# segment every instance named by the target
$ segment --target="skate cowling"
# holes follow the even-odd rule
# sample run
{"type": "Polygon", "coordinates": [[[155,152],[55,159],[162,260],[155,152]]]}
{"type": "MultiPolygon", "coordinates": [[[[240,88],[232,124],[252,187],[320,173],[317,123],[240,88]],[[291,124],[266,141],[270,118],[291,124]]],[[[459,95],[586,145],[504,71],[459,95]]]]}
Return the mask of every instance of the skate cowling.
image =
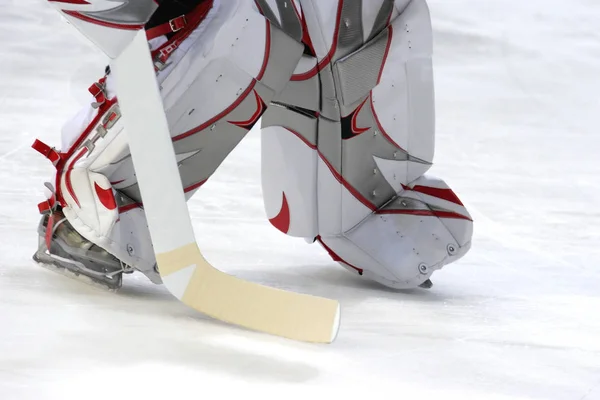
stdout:
{"type": "Polygon", "coordinates": [[[118,259],[101,248],[83,238],[68,222],[60,210],[56,209],[49,212],[44,213],[38,226],[39,242],[38,250],[34,253],[33,260],[45,268],[71,278],[82,281],[90,285],[111,291],[117,291],[122,285],[122,273],[132,273],[133,269],[125,265],[118,259]]]}
{"type": "MultiPolygon", "coordinates": [[[[186,305],[217,319],[251,329],[302,341],[328,343],[336,338],[340,320],[340,307],[338,301],[270,288],[242,280],[219,271],[205,260],[197,245],[187,206],[155,72],[156,65],[150,54],[144,26],[158,7],[154,0],[135,0],[116,2],[101,0],[49,0],[72,25],[112,59],[111,70],[114,75],[123,119],[127,129],[129,146],[135,168],[160,275],[167,289],[186,305]]],[[[168,27],[173,32],[181,29],[171,20],[168,27]]],[[[270,25],[266,22],[267,32],[270,25]]]]}

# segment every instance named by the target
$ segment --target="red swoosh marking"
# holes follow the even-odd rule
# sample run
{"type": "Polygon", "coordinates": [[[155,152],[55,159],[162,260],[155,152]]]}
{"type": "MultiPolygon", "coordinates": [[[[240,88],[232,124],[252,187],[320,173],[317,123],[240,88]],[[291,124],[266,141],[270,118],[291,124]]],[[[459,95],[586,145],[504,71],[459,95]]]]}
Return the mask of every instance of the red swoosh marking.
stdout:
{"type": "Polygon", "coordinates": [[[352,117],[351,122],[351,128],[352,132],[356,135],[358,135],[370,129],[370,127],[359,128],[357,125],[356,120],[357,117],[365,103],[369,98],[368,96],[359,106],[355,111],[352,117]]]}
{"type": "Polygon", "coordinates": [[[283,196],[281,209],[278,215],[268,221],[273,225],[273,226],[282,232],[287,234],[289,230],[290,226],[290,211],[289,206],[284,192],[283,196]]]}
{"type": "Polygon", "coordinates": [[[266,110],[266,105],[262,99],[255,90],[253,90],[257,104],[257,108],[253,115],[248,119],[244,121],[227,121],[230,123],[245,129],[250,130],[266,110]]]}
{"type": "Polygon", "coordinates": [[[117,208],[117,206],[112,189],[113,188],[105,189],[101,187],[95,182],[94,184],[95,191],[99,199],[103,206],[109,210],[113,210],[117,208]]]}

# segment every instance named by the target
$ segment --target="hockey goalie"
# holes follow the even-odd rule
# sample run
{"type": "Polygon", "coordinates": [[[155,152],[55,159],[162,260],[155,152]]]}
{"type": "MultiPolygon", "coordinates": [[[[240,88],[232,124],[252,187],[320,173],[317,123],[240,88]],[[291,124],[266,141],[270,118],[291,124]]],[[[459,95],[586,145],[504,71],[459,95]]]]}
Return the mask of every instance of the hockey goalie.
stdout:
{"type": "MultiPolygon", "coordinates": [[[[428,6],[424,0],[49,0],[71,24],[108,53],[118,54],[125,44],[116,32],[144,28],[173,147],[163,150],[174,152],[186,200],[195,195],[233,149],[260,120],[262,184],[266,217],[277,230],[324,248],[335,261],[352,273],[394,289],[430,287],[432,273],[463,256],[470,247],[473,221],[461,201],[443,180],[426,174],[433,162],[435,128],[432,59],[432,30],[428,6]]],[[[39,227],[40,244],[34,258],[37,262],[114,289],[121,287],[123,275],[138,270],[156,284],[163,282],[148,224],[134,162],[128,143],[127,127],[112,67],[106,67],[106,74],[90,86],[90,103],[63,126],[60,147],[36,141],[33,147],[55,164],[57,176],[47,185],[47,200],[39,205],[42,217],[39,227]]]]}

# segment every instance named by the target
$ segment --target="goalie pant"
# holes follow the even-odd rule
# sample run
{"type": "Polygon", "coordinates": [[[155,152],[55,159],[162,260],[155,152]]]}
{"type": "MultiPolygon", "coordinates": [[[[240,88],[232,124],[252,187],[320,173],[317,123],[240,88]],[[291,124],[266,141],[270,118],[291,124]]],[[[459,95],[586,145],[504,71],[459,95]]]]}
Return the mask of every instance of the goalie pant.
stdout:
{"type": "MultiPolygon", "coordinates": [[[[435,129],[432,60],[432,28],[426,0],[333,1],[299,0],[284,2],[277,0],[204,0],[189,14],[147,31],[187,199],[194,195],[262,116],[262,184],[266,213],[272,225],[284,233],[321,244],[333,259],[352,272],[392,288],[404,289],[426,284],[433,272],[465,255],[471,245],[472,219],[458,197],[443,180],[425,174],[432,165],[435,129]]],[[[81,235],[159,283],[150,238],[113,81],[110,72],[90,88],[90,104],[64,126],[61,152],[41,146],[57,167],[56,198],[69,222],[81,235]]],[[[71,11],[64,14],[80,29],[102,29],[106,22],[95,25],[95,14],[71,11]]]]}

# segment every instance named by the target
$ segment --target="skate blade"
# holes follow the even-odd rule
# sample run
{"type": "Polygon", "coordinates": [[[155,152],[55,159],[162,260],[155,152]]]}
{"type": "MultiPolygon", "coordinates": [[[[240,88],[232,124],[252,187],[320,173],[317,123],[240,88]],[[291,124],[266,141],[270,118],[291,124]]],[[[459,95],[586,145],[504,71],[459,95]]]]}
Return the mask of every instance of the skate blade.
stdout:
{"type": "Polygon", "coordinates": [[[49,256],[42,258],[35,254],[32,259],[40,266],[44,268],[69,278],[106,291],[113,292],[117,292],[122,285],[122,277],[120,276],[110,281],[89,276],[82,272],[69,269],[61,265],[55,264],[49,256]]]}

